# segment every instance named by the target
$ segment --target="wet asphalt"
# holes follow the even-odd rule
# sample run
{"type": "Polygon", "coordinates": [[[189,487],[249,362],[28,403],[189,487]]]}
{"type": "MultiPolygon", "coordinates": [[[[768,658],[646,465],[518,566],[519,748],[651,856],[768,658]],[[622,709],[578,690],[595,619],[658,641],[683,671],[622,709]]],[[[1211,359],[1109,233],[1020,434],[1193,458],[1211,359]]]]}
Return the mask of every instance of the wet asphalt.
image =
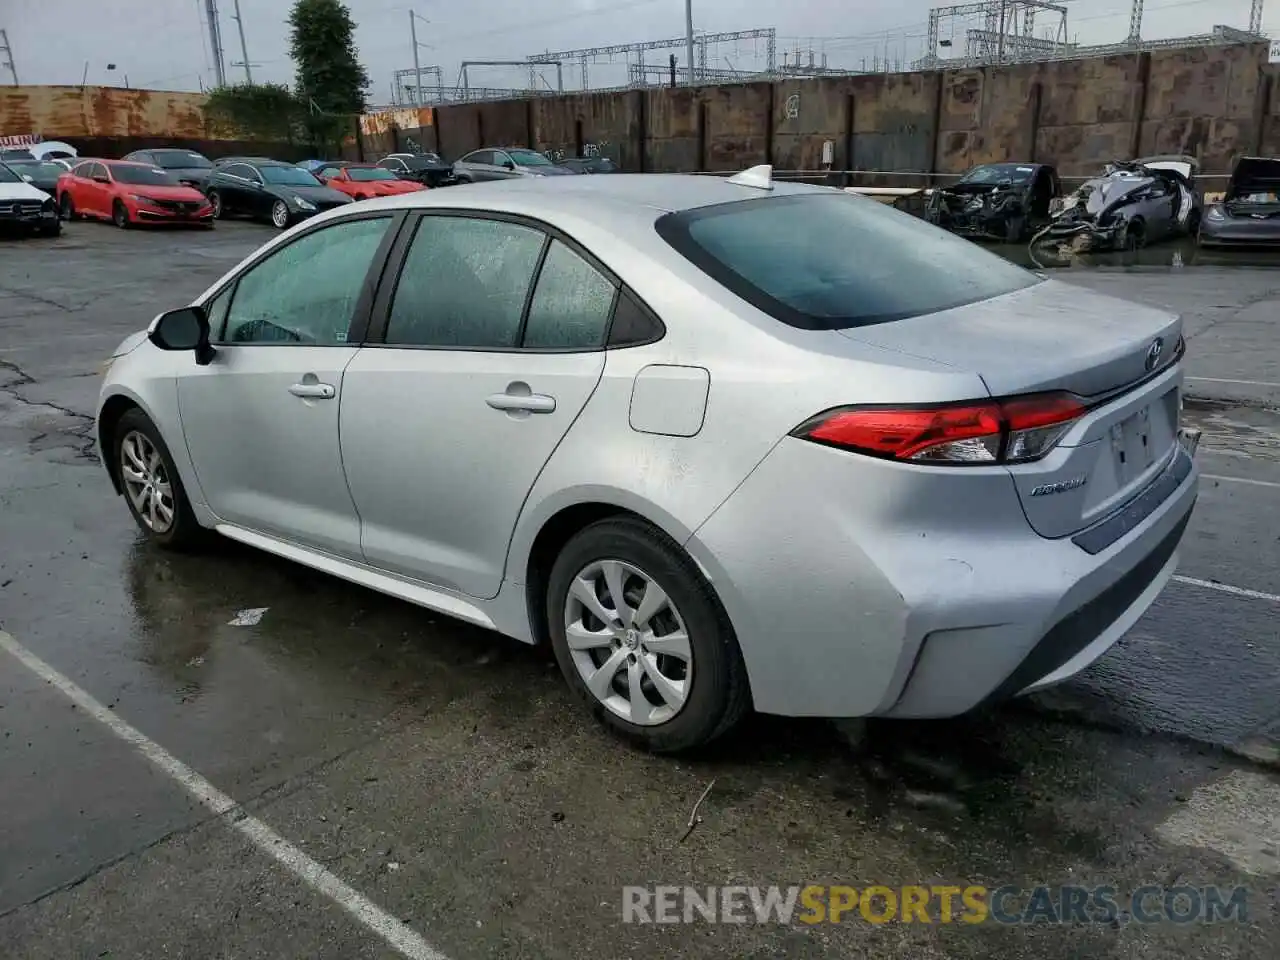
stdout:
{"type": "MultiPolygon", "coordinates": [[[[185,303],[272,234],[269,227],[223,222],[213,232],[143,232],[75,222],[59,240],[0,241],[0,629],[449,958],[803,957],[1018,958],[1275,958],[1280,938],[1280,269],[1280,260],[1258,255],[1201,257],[1190,247],[1152,248],[1134,259],[1073,263],[1055,276],[1185,313],[1190,341],[1187,419],[1202,427],[1202,490],[1175,581],[1111,654],[1069,684],[1032,699],[944,723],[873,722],[861,728],[759,716],[704,755],[677,760],[644,756],[610,739],[577,709],[544,653],[227,542],[204,555],[166,555],[144,545],[94,457],[91,422],[100,364],[118,342],[161,310],[185,303]],[[1248,887],[1247,923],[984,924],[642,925],[621,923],[623,885],[802,884],[1110,885],[1127,892],[1145,884],[1248,887]],[[682,841],[693,803],[714,778],[696,829],[682,841]],[[240,610],[266,607],[257,626],[230,626],[240,610]]],[[[398,956],[347,908],[283,868],[65,694],[0,650],[0,958],[353,958],[398,956]]]]}

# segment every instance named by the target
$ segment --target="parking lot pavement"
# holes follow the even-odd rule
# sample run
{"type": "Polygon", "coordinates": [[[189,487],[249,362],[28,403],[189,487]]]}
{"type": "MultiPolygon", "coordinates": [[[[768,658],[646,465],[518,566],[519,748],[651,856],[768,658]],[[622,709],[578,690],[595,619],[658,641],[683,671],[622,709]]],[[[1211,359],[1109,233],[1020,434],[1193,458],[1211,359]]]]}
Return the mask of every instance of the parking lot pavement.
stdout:
{"type": "Polygon", "coordinates": [[[472,958],[776,957],[1057,958],[1273,958],[1280,927],[1275,879],[1280,875],[1280,528],[1280,419],[1263,384],[1280,368],[1280,278],[1224,266],[1180,270],[1068,271],[1065,279],[1185,311],[1191,335],[1190,371],[1211,387],[1185,413],[1204,429],[1202,490],[1175,581],[1114,651],[1075,681],[1036,698],[946,723],[837,724],[759,717],[704,756],[675,760],[640,755],[610,739],[576,708],[544,653],[229,543],[204,555],[163,555],[138,542],[127,512],[96,465],[89,433],[99,364],[117,342],[163,309],[186,302],[273,232],[226,222],[211,232],[151,233],[72,223],[60,239],[0,247],[0,949],[3,957],[472,958]],[[1247,887],[1247,922],[1147,923],[1122,912],[1111,922],[1054,925],[870,923],[855,910],[841,924],[623,924],[625,885],[805,885],[1110,885],[1123,895],[1145,885],[1247,887]],[[232,626],[240,610],[267,608],[256,626],[232,626]],[[694,803],[712,781],[696,828],[683,840],[694,803]]]}

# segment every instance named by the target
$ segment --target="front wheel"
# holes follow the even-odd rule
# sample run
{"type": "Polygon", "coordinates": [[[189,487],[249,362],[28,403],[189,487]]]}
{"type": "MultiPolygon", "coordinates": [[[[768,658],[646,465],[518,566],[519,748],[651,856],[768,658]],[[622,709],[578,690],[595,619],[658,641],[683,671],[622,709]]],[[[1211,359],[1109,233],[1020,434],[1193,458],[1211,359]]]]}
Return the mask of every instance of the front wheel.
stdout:
{"type": "Polygon", "coordinates": [[[212,207],[212,216],[216,219],[222,219],[225,215],[222,197],[219,191],[213,190],[208,193],[208,199],[212,207]]]}
{"type": "Polygon", "coordinates": [[[118,228],[127,229],[131,224],[128,211],[124,204],[119,199],[113,202],[112,213],[112,221],[118,228]]]}
{"type": "Polygon", "coordinates": [[[288,208],[284,201],[278,200],[273,203],[270,216],[272,224],[278,229],[283,230],[289,226],[290,216],[288,208]]]}
{"type": "Polygon", "coordinates": [[[654,752],[678,752],[704,745],[730,730],[748,710],[750,700],[745,669],[732,628],[712,589],[691,559],[665,534],[637,518],[603,520],[580,531],[563,549],[551,569],[545,605],[555,656],[569,684],[602,723],[616,733],[654,752]]]}
{"type": "Polygon", "coordinates": [[[1186,224],[1187,235],[1194,238],[1199,236],[1201,221],[1201,214],[1199,210],[1193,210],[1189,215],[1186,224]]]}
{"type": "Polygon", "coordinates": [[[1123,246],[1126,251],[1136,251],[1145,247],[1146,241],[1145,224],[1140,220],[1136,220],[1128,225],[1124,237],[1123,246]]]}
{"type": "Polygon", "coordinates": [[[166,548],[181,549],[198,543],[206,534],[197,522],[168,449],[154,424],[140,409],[133,408],[121,417],[114,430],[114,453],[124,495],[134,520],[147,538],[166,548]]]}

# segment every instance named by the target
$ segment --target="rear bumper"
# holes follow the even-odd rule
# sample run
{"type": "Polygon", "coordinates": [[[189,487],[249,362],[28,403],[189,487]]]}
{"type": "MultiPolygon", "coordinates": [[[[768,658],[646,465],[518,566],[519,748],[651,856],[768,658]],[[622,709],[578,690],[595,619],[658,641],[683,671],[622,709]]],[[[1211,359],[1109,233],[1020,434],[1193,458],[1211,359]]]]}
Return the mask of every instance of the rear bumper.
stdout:
{"type": "Polygon", "coordinates": [[[1203,246],[1261,246],[1280,245],[1280,219],[1274,221],[1229,220],[1224,222],[1202,221],[1198,242],[1203,246]]]}
{"type": "Polygon", "coordinates": [[[1194,504],[1199,479],[1193,462],[1161,500],[1094,554],[1067,537],[1047,540],[1030,530],[1010,484],[1004,496],[978,496],[977,470],[958,477],[891,464],[787,439],[693,537],[687,546],[709,574],[738,633],[756,707],[763,712],[797,716],[944,717],[1061,681],[1100,657],[1148,608],[1175,570],[1177,549],[1194,504]]]}

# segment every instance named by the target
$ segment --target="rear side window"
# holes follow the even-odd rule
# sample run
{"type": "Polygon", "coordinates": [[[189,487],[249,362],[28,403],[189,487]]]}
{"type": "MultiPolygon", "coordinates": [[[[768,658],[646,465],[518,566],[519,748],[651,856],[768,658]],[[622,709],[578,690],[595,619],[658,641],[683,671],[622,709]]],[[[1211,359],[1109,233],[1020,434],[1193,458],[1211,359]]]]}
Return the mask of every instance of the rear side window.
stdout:
{"type": "Polygon", "coordinates": [[[613,282],[566,245],[558,241],[552,241],[536,283],[526,322],[523,346],[544,349],[585,349],[602,347],[613,307],[616,289],[613,282]]]}
{"type": "Polygon", "coordinates": [[[842,194],[825,193],[762,198],[716,205],[664,215],[655,224],[660,235],[691,262],[743,299],[787,324],[806,329],[840,329],[893,321],[928,314],[1002,295],[1040,282],[1034,274],[922,220],[875,201],[842,194]]]}

